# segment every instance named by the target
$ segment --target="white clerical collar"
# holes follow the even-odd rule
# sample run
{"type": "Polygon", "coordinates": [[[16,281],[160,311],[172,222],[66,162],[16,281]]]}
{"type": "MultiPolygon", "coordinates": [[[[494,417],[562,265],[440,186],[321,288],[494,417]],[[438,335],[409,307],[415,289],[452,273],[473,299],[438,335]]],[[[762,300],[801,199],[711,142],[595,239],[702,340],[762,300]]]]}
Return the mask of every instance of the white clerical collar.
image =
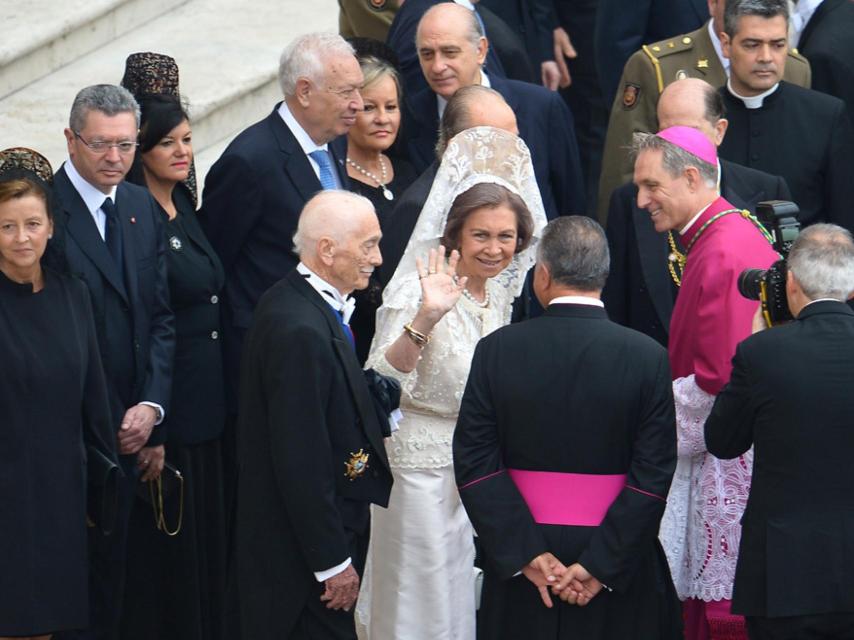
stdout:
{"type": "Polygon", "coordinates": [[[604,303],[600,299],[588,296],[574,295],[568,296],[560,296],[553,299],[548,303],[548,307],[555,304],[575,304],[600,307],[604,308],[604,303]]]}
{"type": "Polygon", "coordinates": [[[296,119],[288,106],[286,101],[283,100],[278,110],[280,116],[292,133],[307,157],[311,153],[317,150],[327,151],[328,144],[319,145],[313,141],[309,134],[304,129],[296,119]]]}
{"type": "Polygon", "coordinates": [[[821,298],[813,300],[812,300],[806,303],[802,309],[816,303],[830,301],[837,302],[841,302],[841,301],[835,298],[821,298]]]}
{"type": "Polygon", "coordinates": [[[330,284],[302,263],[301,261],[297,266],[297,270],[306,280],[334,310],[342,314],[344,323],[348,324],[355,307],[355,299],[350,296],[343,296],[338,289],[330,284]]]}
{"type": "Polygon", "coordinates": [[[472,11],[475,11],[475,7],[473,3],[469,0],[454,0],[455,3],[460,5],[472,11]]]}
{"type": "Polygon", "coordinates": [[[109,197],[115,205],[117,187],[113,186],[109,193],[105,193],[98,189],[82,177],[76,169],[70,157],[64,164],[66,174],[76,190],[81,197],[90,213],[94,216],[101,207],[105,199],[109,197]]]}
{"type": "Polygon", "coordinates": [[[814,13],[823,0],[798,0],[793,11],[790,16],[790,41],[800,45],[800,39],[805,28],[814,13]]]}
{"type": "Polygon", "coordinates": [[[707,27],[713,47],[727,77],[729,77],[730,67],[730,60],[723,55],[721,42],[720,41],[719,36],[714,30],[714,20],[709,20],[707,27]]]}
{"type": "Polygon", "coordinates": [[[680,236],[684,236],[687,231],[711,205],[715,201],[712,201],[701,209],[679,232],[680,236]]]}
{"type": "MultiPolygon", "coordinates": [[[[437,94],[437,99],[438,114],[440,121],[442,117],[448,100],[437,94]]],[[[481,80],[480,85],[491,89],[491,84],[485,71],[481,66],[480,75],[481,80]]]]}
{"type": "Polygon", "coordinates": [[[749,97],[742,96],[735,92],[731,84],[731,79],[728,79],[727,84],[727,89],[731,94],[742,101],[747,109],[758,109],[762,107],[764,102],[764,99],[776,91],[779,86],[779,82],[766,91],[758,95],[749,97]]]}

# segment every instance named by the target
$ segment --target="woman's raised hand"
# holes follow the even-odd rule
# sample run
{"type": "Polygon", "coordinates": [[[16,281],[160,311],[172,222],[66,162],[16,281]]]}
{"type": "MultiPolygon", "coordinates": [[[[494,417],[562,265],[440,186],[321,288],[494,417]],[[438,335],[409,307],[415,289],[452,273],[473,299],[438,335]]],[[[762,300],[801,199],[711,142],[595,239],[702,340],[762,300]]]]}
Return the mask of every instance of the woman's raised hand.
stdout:
{"type": "Polygon", "coordinates": [[[420,258],[416,258],[416,266],[422,290],[422,310],[433,317],[437,321],[456,305],[468,278],[456,276],[456,269],[460,256],[456,250],[452,251],[446,264],[445,259],[445,249],[443,245],[437,249],[431,249],[428,257],[426,267],[420,258]]]}

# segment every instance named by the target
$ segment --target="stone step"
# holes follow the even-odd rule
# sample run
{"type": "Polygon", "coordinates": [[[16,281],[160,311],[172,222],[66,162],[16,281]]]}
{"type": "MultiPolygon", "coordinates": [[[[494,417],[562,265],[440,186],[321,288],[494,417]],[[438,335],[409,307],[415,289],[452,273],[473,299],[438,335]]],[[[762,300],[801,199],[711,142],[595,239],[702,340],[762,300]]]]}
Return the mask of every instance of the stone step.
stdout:
{"type": "Polygon", "coordinates": [[[170,11],[189,0],[64,0],[60,3],[55,0],[28,0],[24,2],[8,0],[3,3],[3,37],[0,41],[0,98],[20,89],[128,32],[139,28],[158,16],[170,11]]]}
{"type": "Polygon", "coordinates": [[[216,158],[205,152],[210,147],[224,148],[225,142],[237,132],[267,115],[281,98],[276,76],[280,53],[288,42],[304,32],[336,30],[338,6],[336,0],[314,0],[310,3],[285,0],[192,0],[63,67],[0,101],[0,143],[4,147],[16,145],[31,147],[45,154],[56,169],[67,156],[63,134],[73,96],[82,87],[98,83],[117,83],[122,77],[126,55],[140,51],[155,51],[173,56],[179,65],[182,96],[188,101],[194,134],[194,145],[200,161],[197,173],[202,184],[206,170],[216,158]]]}

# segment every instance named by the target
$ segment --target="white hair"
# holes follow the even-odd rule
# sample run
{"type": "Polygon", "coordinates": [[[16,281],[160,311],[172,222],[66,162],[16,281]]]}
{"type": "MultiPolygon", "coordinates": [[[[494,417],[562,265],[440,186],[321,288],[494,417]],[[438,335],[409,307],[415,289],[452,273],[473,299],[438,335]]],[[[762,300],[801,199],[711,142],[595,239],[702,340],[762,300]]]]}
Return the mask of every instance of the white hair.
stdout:
{"type": "Polygon", "coordinates": [[[280,57],[278,78],[282,92],[286,98],[295,94],[297,81],[301,77],[307,78],[317,85],[325,78],[325,67],[324,62],[336,57],[355,56],[355,49],[338,34],[321,32],[306,34],[295,39],[285,48],[280,57]]]}
{"type": "Polygon", "coordinates": [[[294,252],[299,256],[309,255],[314,251],[317,241],[324,236],[332,238],[337,242],[343,242],[356,226],[357,218],[354,214],[358,209],[367,209],[373,213],[374,207],[370,200],[363,196],[344,190],[324,190],[313,196],[305,205],[300,215],[296,231],[293,237],[294,252]]]}
{"type": "Polygon", "coordinates": [[[845,302],[854,289],[854,243],[850,232],[843,228],[832,224],[815,224],[803,230],[796,239],[787,259],[787,265],[806,296],[811,300],[830,298],[845,302]]]}

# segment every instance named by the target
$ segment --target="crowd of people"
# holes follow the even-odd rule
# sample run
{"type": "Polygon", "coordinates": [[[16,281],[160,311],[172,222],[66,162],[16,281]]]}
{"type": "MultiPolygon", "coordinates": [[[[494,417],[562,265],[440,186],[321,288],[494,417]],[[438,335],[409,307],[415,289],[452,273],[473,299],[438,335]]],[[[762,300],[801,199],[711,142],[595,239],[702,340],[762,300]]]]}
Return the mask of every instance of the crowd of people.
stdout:
{"type": "Polygon", "coordinates": [[[6,416],[0,431],[0,639],[346,639],[375,640],[625,638],[665,640],[854,639],[854,501],[851,497],[854,399],[854,145],[851,0],[717,0],[682,2],[439,0],[340,0],[340,33],[303,34],[285,47],[278,64],[282,101],[232,140],[197,189],[190,110],[181,93],[176,60],[151,51],[128,56],[121,83],[88,85],[73,96],[65,136],[69,157],[56,172],[39,152],[19,146],[0,151],[0,395],[6,416]],[[792,201],[799,234],[775,235],[768,202],[792,201]],[[771,311],[775,304],[794,318],[782,324],[771,311]],[[758,303],[744,280],[758,281],[758,303]]]}

